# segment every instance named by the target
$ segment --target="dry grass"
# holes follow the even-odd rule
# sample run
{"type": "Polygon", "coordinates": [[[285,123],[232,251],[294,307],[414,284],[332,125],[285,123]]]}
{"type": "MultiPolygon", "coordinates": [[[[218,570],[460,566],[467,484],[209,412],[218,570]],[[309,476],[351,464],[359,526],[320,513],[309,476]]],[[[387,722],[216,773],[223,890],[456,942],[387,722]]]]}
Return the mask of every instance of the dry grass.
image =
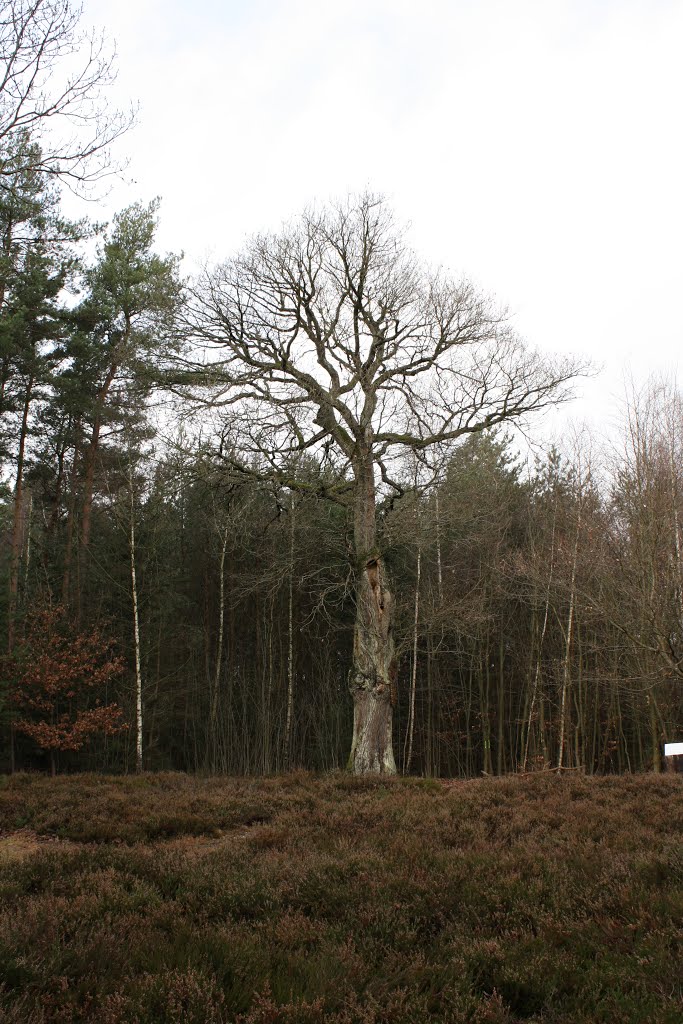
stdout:
{"type": "Polygon", "coordinates": [[[18,860],[22,860],[36,853],[40,847],[40,841],[36,835],[27,830],[21,830],[7,835],[0,835],[0,865],[5,865],[18,860]]]}
{"type": "Polygon", "coordinates": [[[0,1019],[9,1022],[174,1022],[264,1024],[422,1024],[429,1021],[477,1024],[528,1021],[558,1024],[679,1024],[683,1019],[680,964],[683,941],[683,785],[677,777],[565,778],[539,776],[442,785],[420,780],[374,780],[300,774],[264,780],[201,779],[172,774],[134,778],[17,778],[0,783],[0,1019]]]}

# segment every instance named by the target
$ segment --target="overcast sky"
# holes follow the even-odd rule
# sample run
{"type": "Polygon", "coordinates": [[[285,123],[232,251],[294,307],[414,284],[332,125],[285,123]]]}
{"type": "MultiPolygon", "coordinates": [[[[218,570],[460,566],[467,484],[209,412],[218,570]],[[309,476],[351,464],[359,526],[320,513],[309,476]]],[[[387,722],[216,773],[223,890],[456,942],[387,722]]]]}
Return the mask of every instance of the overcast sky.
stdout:
{"type": "Polygon", "coordinates": [[[310,202],[368,188],[387,195],[400,219],[411,222],[411,243],[428,260],[467,275],[510,307],[520,333],[542,350],[588,354],[605,369],[598,380],[585,386],[574,414],[602,424],[615,415],[626,367],[640,380],[651,370],[675,370],[682,339],[683,227],[683,0],[347,0],[343,3],[316,0],[85,0],[85,20],[106,28],[120,51],[116,102],[140,101],[140,126],[122,142],[135,184],[115,186],[108,203],[113,211],[134,200],[162,196],[160,247],[187,254],[188,263],[229,256],[253,232],[275,228],[310,202]]]}

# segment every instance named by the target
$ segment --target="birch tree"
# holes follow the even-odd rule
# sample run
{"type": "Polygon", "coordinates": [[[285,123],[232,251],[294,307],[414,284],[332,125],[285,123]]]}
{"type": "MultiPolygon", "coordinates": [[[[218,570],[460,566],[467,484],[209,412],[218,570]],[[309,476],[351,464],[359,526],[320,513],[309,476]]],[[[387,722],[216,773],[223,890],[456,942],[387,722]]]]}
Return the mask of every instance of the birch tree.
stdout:
{"type": "Polygon", "coordinates": [[[141,654],[138,593],[136,565],[135,510],[135,493],[132,460],[129,465],[128,485],[129,483],[129,539],[132,607],[133,616],[134,654],[135,661],[136,733],[136,772],[141,773],[143,769],[143,719],[141,654]]]}
{"type": "Polygon", "coordinates": [[[228,410],[220,454],[228,468],[305,490],[308,484],[291,477],[291,466],[302,452],[315,453],[327,470],[317,492],[348,506],[353,519],[352,554],[355,571],[355,628],[349,685],[354,707],[354,730],[349,765],[355,772],[393,773],[391,682],[396,672],[392,624],[394,598],[377,531],[377,501],[402,493],[397,467],[408,454],[425,462],[466,436],[524,416],[569,397],[572,381],[581,368],[571,359],[551,361],[528,349],[511,328],[504,312],[467,282],[428,268],[415,257],[382,198],[366,194],[342,204],[310,212],[279,234],[255,237],[236,258],[207,271],[197,286],[188,326],[197,341],[214,350],[202,374],[213,386],[211,402],[228,410]]]}

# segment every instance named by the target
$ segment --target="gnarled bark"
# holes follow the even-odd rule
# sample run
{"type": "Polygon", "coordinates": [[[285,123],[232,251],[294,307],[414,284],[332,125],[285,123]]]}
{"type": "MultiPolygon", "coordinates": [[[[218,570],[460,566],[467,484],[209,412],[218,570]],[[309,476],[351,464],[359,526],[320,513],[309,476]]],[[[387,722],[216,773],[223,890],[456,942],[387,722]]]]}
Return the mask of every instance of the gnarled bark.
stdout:
{"type": "Polygon", "coordinates": [[[387,585],[386,574],[381,558],[377,557],[368,560],[362,569],[357,589],[357,605],[354,635],[353,660],[349,683],[354,703],[354,731],[348,767],[358,774],[369,772],[391,774],[396,773],[392,742],[392,676],[395,672],[394,650],[392,634],[393,600],[387,585]]]}
{"type": "Polygon", "coordinates": [[[353,662],[349,677],[349,685],[354,704],[354,728],[349,768],[358,774],[369,772],[395,775],[396,769],[392,741],[392,696],[396,669],[392,631],[393,598],[389,588],[386,569],[376,546],[375,483],[370,444],[355,466],[356,483],[354,537],[358,566],[356,589],[356,618],[354,631],[353,662]]]}

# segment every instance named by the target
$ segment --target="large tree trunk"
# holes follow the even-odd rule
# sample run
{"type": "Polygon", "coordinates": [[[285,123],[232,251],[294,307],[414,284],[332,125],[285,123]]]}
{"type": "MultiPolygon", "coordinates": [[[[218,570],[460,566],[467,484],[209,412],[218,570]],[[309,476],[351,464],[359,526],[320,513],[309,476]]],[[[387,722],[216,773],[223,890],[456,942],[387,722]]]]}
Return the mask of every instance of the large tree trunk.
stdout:
{"type": "Polygon", "coordinates": [[[367,450],[356,466],[356,486],[354,532],[355,552],[357,561],[356,610],[352,666],[348,682],[354,703],[354,731],[348,767],[357,774],[370,773],[396,774],[392,740],[392,694],[396,670],[392,633],[393,601],[384,564],[376,546],[375,495],[374,470],[371,451],[367,450]]]}

